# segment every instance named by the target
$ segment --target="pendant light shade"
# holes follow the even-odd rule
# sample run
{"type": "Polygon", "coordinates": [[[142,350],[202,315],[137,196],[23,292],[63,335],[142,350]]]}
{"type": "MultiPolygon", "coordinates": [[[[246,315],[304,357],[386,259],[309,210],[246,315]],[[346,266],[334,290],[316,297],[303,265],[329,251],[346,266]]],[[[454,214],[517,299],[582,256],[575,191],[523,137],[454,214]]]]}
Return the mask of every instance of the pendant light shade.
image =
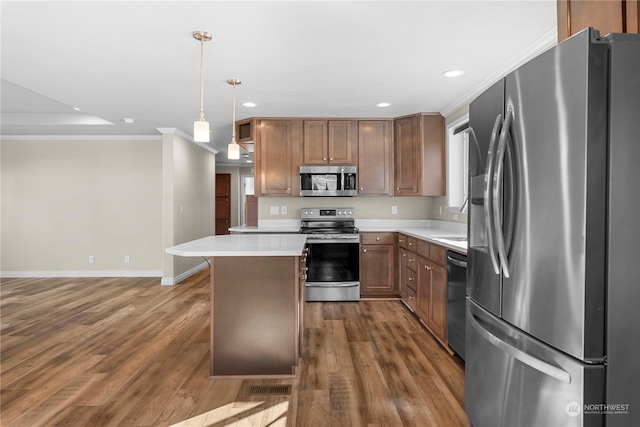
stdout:
{"type": "Polygon", "coordinates": [[[241,80],[232,79],[228,79],[227,83],[233,86],[233,98],[232,121],[232,139],[227,148],[227,155],[228,159],[236,160],[240,158],[240,146],[237,144],[236,139],[235,113],[235,94],[236,86],[241,84],[241,80]]]}
{"type": "Polygon", "coordinates": [[[193,37],[200,42],[200,111],[198,120],[194,122],[194,141],[199,142],[210,142],[210,135],[209,124],[204,117],[204,110],[203,105],[204,95],[203,60],[203,47],[205,41],[210,41],[212,37],[210,33],[203,31],[197,31],[193,33],[193,37]]]}

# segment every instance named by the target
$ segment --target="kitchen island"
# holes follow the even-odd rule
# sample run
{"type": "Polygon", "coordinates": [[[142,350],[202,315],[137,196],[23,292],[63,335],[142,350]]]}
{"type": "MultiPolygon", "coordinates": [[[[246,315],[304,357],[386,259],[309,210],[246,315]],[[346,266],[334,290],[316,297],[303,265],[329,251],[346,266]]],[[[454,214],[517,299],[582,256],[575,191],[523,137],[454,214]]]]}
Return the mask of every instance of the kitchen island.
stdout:
{"type": "Polygon", "coordinates": [[[165,252],[178,256],[211,258],[210,309],[210,376],[216,378],[276,378],[297,376],[299,368],[299,360],[302,355],[302,326],[304,302],[305,236],[298,234],[246,234],[234,235],[210,236],[168,248],[165,252]]]}

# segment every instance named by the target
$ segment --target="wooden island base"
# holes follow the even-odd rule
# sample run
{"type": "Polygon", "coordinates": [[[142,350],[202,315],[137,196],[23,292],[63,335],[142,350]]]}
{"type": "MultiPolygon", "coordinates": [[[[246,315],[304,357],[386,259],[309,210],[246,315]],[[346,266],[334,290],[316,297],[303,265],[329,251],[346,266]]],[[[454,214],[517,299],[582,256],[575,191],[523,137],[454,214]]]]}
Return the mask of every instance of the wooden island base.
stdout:
{"type": "Polygon", "coordinates": [[[298,376],[300,363],[302,340],[302,312],[304,305],[304,284],[301,278],[302,259],[298,256],[222,256],[211,258],[212,269],[210,291],[210,378],[289,378],[298,376]]]}

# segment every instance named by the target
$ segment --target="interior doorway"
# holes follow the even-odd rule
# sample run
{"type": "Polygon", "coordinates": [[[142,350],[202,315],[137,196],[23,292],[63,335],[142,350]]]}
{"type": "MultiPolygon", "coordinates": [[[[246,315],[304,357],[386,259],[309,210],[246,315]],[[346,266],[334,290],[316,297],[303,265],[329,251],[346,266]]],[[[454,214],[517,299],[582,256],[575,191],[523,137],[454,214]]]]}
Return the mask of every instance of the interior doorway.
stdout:
{"type": "Polygon", "coordinates": [[[215,199],[215,234],[220,235],[229,234],[230,223],[231,219],[231,174],[216,174],[215,189],[216,196],[215,199]]]}

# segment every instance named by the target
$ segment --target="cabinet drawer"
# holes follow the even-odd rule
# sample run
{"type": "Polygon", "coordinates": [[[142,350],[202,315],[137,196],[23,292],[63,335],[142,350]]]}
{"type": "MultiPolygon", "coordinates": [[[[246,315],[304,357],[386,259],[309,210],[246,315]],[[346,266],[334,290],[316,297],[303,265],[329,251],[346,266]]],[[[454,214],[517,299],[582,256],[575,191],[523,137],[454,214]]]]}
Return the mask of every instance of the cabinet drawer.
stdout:
{"type": "Polygon", "coordinates": [[[415,237],[407,236],[407,249],[414,252],[416,251],[417,241],[417,240],[415,237]]]}
{"type": "Polygon", "coordinates": [[[416,288],[416,284],[417,276],[415,271],[408,270],[407,273],[407,286],[409,290],[413,290],[415,294],[416,288]]]}
{"type": "Polygon", "coordinates": [[[406,248],[408,247],[407,242],[408,236],[403,234],[398,234],[398,243],[399,247],[407,249],[406,248]]]}
{"type": "Polygon", "coordinates": [[[394,238],[395,233],[377,233],[367,232],[361,234],[361,244],[365,245],[386,244],[395,244],[395,236],[394,238]]]}
{"type": "Polygon", "coordinates": [[[444,266],[446,265],[446,249],[443,247],[436,245],[430,245],[430,254],[429,259],[435,263],[444,266]]]}
{"type": "Polygon", "coordinates": [[[421,240],[417,240],[417,254],[425,258],[429,258],[430,254],[430,244],[425,241],[421,240]]]}
{"type": "Polygon", "coordinates": [[[412,311],[416,311],[417,296],[416,292],[414,289],[408,288],[406,297],[405,301],[408,306],[412,311]]]}
{"type": "Polygon", "coordinates": [[[407,252],[407,266],[410,270],[417,271],[416,254],[412,252],[407,252]]]}

